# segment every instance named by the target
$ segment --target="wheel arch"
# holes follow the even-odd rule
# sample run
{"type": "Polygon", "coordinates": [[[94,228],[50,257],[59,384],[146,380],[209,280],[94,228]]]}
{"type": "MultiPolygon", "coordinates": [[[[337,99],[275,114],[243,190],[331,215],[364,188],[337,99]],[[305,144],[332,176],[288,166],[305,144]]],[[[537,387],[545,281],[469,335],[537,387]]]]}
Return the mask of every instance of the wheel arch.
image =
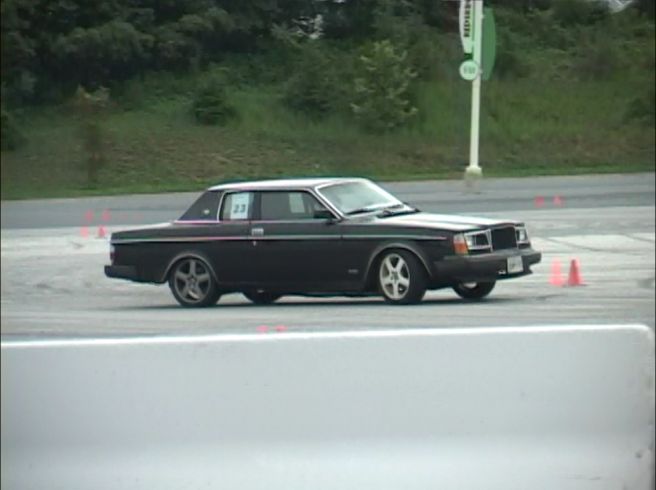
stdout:
{"type": "Polygon", "coordinates": [[[208,269],[214,280],[219,283],[217,275],[211,262],[206,254],[193,250],[189,250],[180,253],[174,256],[169,262],[160,278],[160,283],[166,282],[173,267],[180,261],[187,258],[193,258],[202,261],[208,269]]]}
{"type": "Polygon", "coordinates": [[[365,288],[372,288],[375,284],[375,274],[376,266],[382,257],[384,253],[393,250],[403,250],[411,253],[418,258],[419,262],[421,263],[428,278],[432,278],[431,272],[428,259],[418,246],[413,243],[400,241],[398,242],[390,242],[379,245],[372,253],[367,264],[367,267],[365,275],[365,288]]]}

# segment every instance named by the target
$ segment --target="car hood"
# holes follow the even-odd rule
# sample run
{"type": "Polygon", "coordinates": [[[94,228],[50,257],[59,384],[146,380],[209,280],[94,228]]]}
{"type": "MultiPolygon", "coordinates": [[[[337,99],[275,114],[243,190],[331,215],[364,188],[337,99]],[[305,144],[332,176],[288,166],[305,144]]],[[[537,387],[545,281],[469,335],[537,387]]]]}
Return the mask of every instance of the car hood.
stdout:
{"type": "Polygon", "coordinates": [[[411,227],[424,227],[443,230],[454,231],[465,231],[475,229],[481,229],[506,225],[518,225],[522,223],[516,221],[454,215],[449,215],[420,212],[411,214],[403,214],[396,216],[379,216],[376,220],[377,223],[411,227]]]}

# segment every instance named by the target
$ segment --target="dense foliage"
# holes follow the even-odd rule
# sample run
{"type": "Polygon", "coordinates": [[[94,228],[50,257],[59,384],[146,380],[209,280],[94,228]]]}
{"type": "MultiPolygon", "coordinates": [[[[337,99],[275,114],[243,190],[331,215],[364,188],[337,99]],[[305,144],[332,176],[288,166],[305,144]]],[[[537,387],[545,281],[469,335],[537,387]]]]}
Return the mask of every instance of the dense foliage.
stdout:
{"type": "Polygon", "coordinates": [[[192,108],[196,121],[202,124],[209,125],[220,125],[224,124],[237,115],[235,110],[228,101],[225,88],[225,83],[218,77],[212,77],[202,85],[195,95],[192,108]]]}
{"type": "MultiPolygon", "coordinates": [[[[468,151],[469,85],[458,77],[458,67],[464,58],[458,34],[458,2],[443,0],[17,0],[1,0],[1,44],[3,192],[23,184],[27,195],[33,191],[30,167],[51,164],[66,188],[104,187],[143,180],[156,188],[164,181],[233,174],[289,173],[291,162],[306,165],[308,160],[324,160],[311,171],[374,173],[386,164],[400,173],[411,167],[421,174],[439,166],[445,173],[461,168],[468,151]],[[82,93],[91,101],[102,93],[107,102],[84,115],[75,103],[82,93]]],[[[497,27],[497,56],[492,79],[483,86],[481,136],[483,157],[507,168],[569,168],[584,161],[590,166],[628,159],[638,168],[654,161],[654,0],[638,0],[622,13],[611,14],[599,0],[485,0],[485,4],[494,8],[497,27]]]]}
{"type": "Polygon", "coordinates": [[[397,52],[391,42],[387,41],[375,42],[360,58],[359,72],[355,80],[354,100],[351,105],[353,112],[366,129],[380,133],[392,130],[403,125],[406,121],[417,114],[417,108],[412,105],[411,96],[411,84],[416,75],[407,64],[407,52],[397,52]]]}
{"type": "MultiPolygon", "coordinates": [[[[185,72],[201,69],[209,63],[220,61],[235,53],[253,53],[284,48],[274,34],[286,30],[299,38],[320,35],[324,41],[336,40],[350,46],[373,40],[387,39],[407,50],[420,75],[427,72],[426,60],[435,40],[429,32],[455,32],[457,28],[457,3],[428,0],[173,0],[113,0],[98,2],[75,0],[2,0],[2,67],[3,101],[12,105],[28,102],[59,101],[74,93],[79,84],[93,90],[101,85],[111,86],[153,70],[185,72]]],[[[557,32],[550,35],[543,31],[545,42],[556,41],[562,30],[603,22],[609,15],[601,3],[578,0],[489,0],[488,4],[508,9],[525,20],[512,27],[536,28],[538,38],[542,27],[557,32]],[[549,6],[548,20],[536,26],[530,26],[549,6]]],[[[653,17],[653,0],[639,0],[638,5],[646,17],[653,17]]],[[[518,63],[507,53],[501,56],[512,66],[518,63]]]]}

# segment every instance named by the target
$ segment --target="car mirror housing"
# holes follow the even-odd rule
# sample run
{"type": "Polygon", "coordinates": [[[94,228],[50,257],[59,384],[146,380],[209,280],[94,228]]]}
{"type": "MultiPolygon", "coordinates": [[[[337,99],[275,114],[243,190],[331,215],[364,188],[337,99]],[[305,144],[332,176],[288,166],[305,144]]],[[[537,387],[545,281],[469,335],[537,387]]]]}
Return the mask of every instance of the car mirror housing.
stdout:
{"type": "Polygon", "coordinates": [[[326,220],[330,222],[332,222],[337,221],[335,217],[329,210],[325,209],[319,209],[321,210],[316,210],[314,213],[314,219],[319,219],[326,220]]]}

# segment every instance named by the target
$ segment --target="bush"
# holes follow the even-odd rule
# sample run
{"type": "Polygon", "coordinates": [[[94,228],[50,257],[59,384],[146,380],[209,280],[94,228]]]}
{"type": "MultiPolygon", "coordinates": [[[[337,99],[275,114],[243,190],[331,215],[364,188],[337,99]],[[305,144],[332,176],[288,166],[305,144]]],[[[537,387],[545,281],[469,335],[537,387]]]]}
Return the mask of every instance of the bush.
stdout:
{"type": "Polygon", "coordinates": [[[652,85],[645,94],[636,97],[629,103],[626,114],[626,119],[640,121],[649,124],[654,125],[656,121],[656,92],[654,86],[652,85]]]}
{"type": "Polygon", "coordinates": [[[208,125],[223,125],[236,116],[236,111],[228,102],[223,81],[218,77],[214,76],[204,83],[196,93],[193,101],[192,108],[196,121],[201,124],[208,125]]]}
{"type": "Polygon", "coordinates": [[[408,65],[406,59],[406,52],[398,52],[389,40],[374,43],[360,58],[359,72],[354,81],[354,91],[351,109],[364,128],[373,132],[383,132],[392,130],[405,124],[417,114],[417,108],[412,105],[411,85],[417,74],[408,65]]]}
{"type": "Polygon", "coordinates": [[[288,107],[295,111],[303,113],[311,117],[322,117],[330,113],[337,112],[344,106],[348,91],[348,81],[353,77],[348,72],[350,63],[346,56],[312,46],[306,45],[301,48],[300,60],[292,76],[284,86],[283,102],[288,107]]]}
{"type": "Polygon", "coordinates": [[[588,25],[594,24],[609,17],[610,13],[606,2],[593,2],[585,0],[556,0],[553,5],[553,15],[555,20],[563,26],[588,25]]]}
{"type": "Polygon", "coordinates": [[[581,79],[588,80],[599,80],[608,79],[620,73],[621,63],[620,55],[617,48],[604,36],[597,36],[589,42],[582,43],[579,49],[579,59],[577,69],[578,74],[581,79]]]}
{"type": "Polygon", "coordinates": [[[500,38],[500,40],[494,66],[493,75],[500,79],[524,78],[530,74],[530,66],[522,56],[522,50],[517,49],[515,41],[512,36],[509,34],[500,38]]]}
{"type": "Polygon", "coordinates": [[[21,146],[25,142],[25,138],[18,126],[12,114],[3,107],[1,109],[1,128],[0,141],[2,150],[14,150],[21,146]]]}

